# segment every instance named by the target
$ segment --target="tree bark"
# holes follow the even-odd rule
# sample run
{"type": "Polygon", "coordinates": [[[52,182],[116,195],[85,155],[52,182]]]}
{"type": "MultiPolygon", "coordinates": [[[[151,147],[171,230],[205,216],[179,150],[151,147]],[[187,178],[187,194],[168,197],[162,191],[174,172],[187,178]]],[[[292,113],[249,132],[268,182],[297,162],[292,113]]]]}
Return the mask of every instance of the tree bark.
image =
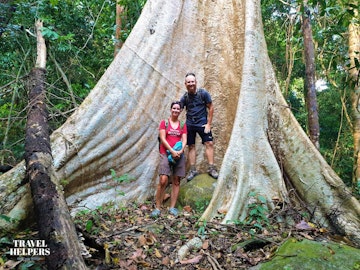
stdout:
{"type": "MultiPolygon", "coordinates": [[[[158,152],[157,131],[159,121],[168,116],[168,106],[185,92],[184,75],[191,70],[197,74],[198,86],[207,88],[212,96],[215,109],[213,124],[213,132],[215,140],[215,161],[221,168],[213,198],[202,218],[209,219],[217,217],[218,212],[226,213],[223,222],[245,217],[250,191],[256,191],[266,197],[271,208],[273,196],[288,202],[287,178],[315,213],[316,221],[323,221],[329,226],[347,235],[360,245],[360,205],[319,153],[293,116],[280,91],[267,52],[261,20],[260,0],[182,1],[148,0],[136,25],[114,60],[93,90],[66,123],[51,135],[55,174],[59,180],[66,180],[65,193],[73,214],[84,206],[92,208],[109,201],[120,203],[127,201],[142,201],[153,198],[157,181],[158,152]],[[114,169],[119,176],[126,173],[137,180],[130,183],[117,184],[111,177],[110,169],[114,169]],[[119,189],[124,192],[125,196],[117,196],[119,189]]],[[[24,200],[14,190],[21,185],[21,165],[6,173],[7,184],[0,175],[0,184],[9,187],[0,193],[4,201],[0,200],[1,210],[13,217],[26,218],[25,213],[18,210],[26,209],[26,189],[23,193],[24,200]],[[6,199],[13,195],[13,200],[6,199]]],[[[205,169],[204,147],[197,147],[199,169],[205,169]]]]}
{"type": "Polygon", "coordinates": [[[121,39],[122,21],[122,16],[124,9],[123,5],[122,7],[117,1],[116,6],[116,22],[115,41],[116,39],[114,51],[114,56],[115,58],[117,54],[121,48],[123,43],[121,39]]]}
{"type": "Polygon", "coordinates": [[[41,34],[42,23],[38,21],[36,25],[37,31],[37,66],[31,73],[29,77],[29,108],[26,128],[25,149],[26,176],[29,181],[33,200],[35,213],[41,239],[46,241],[47,245],[50,249],[50,253],[46,258],[46,262],[48,269],[87,269],[81,255],[79,243],[75,229],[62,192],[51,179],[52,167],[52,160],[48,122],[47,123],[48,114],[46,106],[45,93],[45,83],[46,47],[45,42],[41,34]]]}
{"type": "MultiPolygon", "coordinates": [[[[351,95],[352,99],[353,125],[354,152],[354,167],[353,184],[354,188],[359,188],[360,178],[360,101],[360,70],[359,68],[360,58],[359,54],[360,50],[360,26],[355,20],[349,24],[349,47],[350,69],[349,68],[350,82],[352,91],[351,95]],[[356,66],[356,62],[358,63],[356,66]]],[[[358,15],[358,10],[355,10],[355,14],[358,15]]]]}
{"type": "Polygon", "coordinates": [[[307,109],[308,117],[308,121],[309,135],[310,139],[313,143],[317,149],[320,149],[319,138],[320,134],[320,130],[318,114],[318,109],[316,92],[315,65],[315,60],[314,45],[312,35],[311,21],[310,18],[311,15],[307,5],[307,1],[306,0],[303,2],[304,6],[304,12],[302,18],[302,27],[304,43],[305,72],[305,97],[307,109]]]}

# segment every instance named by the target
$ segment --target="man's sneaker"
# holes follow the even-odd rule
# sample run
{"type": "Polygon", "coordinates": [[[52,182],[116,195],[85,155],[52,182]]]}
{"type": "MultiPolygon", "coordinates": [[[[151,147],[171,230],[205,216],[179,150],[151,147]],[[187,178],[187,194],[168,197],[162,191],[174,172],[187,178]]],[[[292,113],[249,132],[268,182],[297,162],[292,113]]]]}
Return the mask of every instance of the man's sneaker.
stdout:
{"type": "Polygon", "coordinates": [[[200,174],[195,170],[190,170],[188,176],[187,175],[187,180],[190,181],[197,175],[200,174]]]}
{"type": "Polygon", "coordinates": [[[212,178],[217,179],[219,174],[218,173],[214,165],[210,165],[208,171],[208,173],[212,178]]]}
{"type": "Polygon", "coordinates": [[[156,208],[157,209],[153,210],[150,216],[153,218],[156,218],[160,215],[161,211],[160,210],[156,208]]]}
{"type": "Polygon", "coordinates": [[[175,208],[170,208],[169,211],[169,213],[173,215],[173,216],[177,216],[178,214],[178,210],[175,208]]]}

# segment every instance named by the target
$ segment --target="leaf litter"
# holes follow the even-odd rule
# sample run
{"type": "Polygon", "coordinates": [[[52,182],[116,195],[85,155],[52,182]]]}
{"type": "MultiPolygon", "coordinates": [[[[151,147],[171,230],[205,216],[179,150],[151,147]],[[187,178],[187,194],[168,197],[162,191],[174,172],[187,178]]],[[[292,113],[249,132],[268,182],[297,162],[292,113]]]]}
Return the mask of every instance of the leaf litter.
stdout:
{"type": "MultiPolygon", "coordinates": [[[[317,228],[314,224],[301,220],[292,226],[281,226],[275,222],[261,230],[254,230],[250,223],[246,226],[234,223],[224,224],[216,221],[210,222],[198,222],[201,215],[188,206],[184,207],[177,217],[170,215],[165,209],[157,219],[149,217],[152,210],[151,204],[140,204],[131,203],[123,207],[116,207],[110,204],[102,206],[95,210],[84,210],[76,216],[74,222],[80,237],[84,259],[89,269],[103,270],[112,269],[137,270],[144,269],[170,269],[189,270],[193,269],[202,270],[248,269],[272,258],[280,245],[290,237],[301,239],[334,239],[330,233],[323,228],[317,228]]],[[[22,261],[17,258],[7,256],[0,264],[5,269],[17,269],[19,264],[29,263],[29,260],[22,261]]],[[[36,229],[12,236],[17,239],[24,238],[37,238],[36,229]]],[[[46,269],[44,257],[25,269],[46,269]]],[[[0,244],[0,250],[4,255],[9,246],[0,244]]],[[[339,240],[344,242],[344,237],[339,240]]]]}

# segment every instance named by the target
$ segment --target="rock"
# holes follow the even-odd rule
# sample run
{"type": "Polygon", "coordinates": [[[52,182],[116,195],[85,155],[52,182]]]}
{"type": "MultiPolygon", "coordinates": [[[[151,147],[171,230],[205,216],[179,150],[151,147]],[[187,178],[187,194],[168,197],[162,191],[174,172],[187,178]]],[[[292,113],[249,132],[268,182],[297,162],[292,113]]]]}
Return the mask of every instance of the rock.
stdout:
{"type": "Polygon", "coordinates": [[[290,269],[294,270],[299,269],[303,270],[312,269],[317,269],[319,270],[324,269],[328,270],[335,269],[333,270],[344,269],[360,269],[360,250],[346,245],[328,241],[317,242],[305,239],[300,241],[295,239],[289,239],[280,247],[271,261],[258,265],[252,269],[266,270],[281,269],[290,269]]]}
{"type": "Polygon", "coordinates": [[[216,184],[216,180],[211,177],[207,174],[201,174],[196,176],[193,180],[182,185],[181,186],[178,201],[181,206],[190,205],[194,209],[198,211],[205,210],[212,197],[213,192],[216,184]]]}

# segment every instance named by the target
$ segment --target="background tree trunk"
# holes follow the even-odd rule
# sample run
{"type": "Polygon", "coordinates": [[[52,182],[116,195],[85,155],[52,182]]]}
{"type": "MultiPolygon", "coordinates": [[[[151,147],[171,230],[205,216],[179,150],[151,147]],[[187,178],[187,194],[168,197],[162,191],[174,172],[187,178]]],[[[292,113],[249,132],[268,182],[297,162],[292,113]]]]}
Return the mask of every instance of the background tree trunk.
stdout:
{"type": "MultiPolygon", "coordinates": [[[[114,60],[93,90],[73,115],[51,137],[54,160],[55,173],[58,179],[68,182],[65,188],[68,202],[75,212],[85,206],[91,208],[108,201],[142,201],[153,197],[157,179],[158,153],[157,130],[159,121],[168,115],[168,105],[184,93],[184,74],[191,70],[197,74],[198,84],[208,89],[212,95],[215,108],[213,127],[216,163],[222,165],[213,198],[203,217],[211,220],[218,212],[225,213],[224,221],[245,217],[249,191],[255,191],[266,197],[271,208],[274,195],[283,201],[288,202],[288,193],[285,178],[289,181],[304,200],[313,208],[317,221],[321,220],[360,243],[359,227],[360,205],[347,189],[341,180],[326,163],[293,116],[281,94],[268,56],[261,22],[260,1],[247,0],[239,1],[222,0],[218,1],[157,1],[149,0],[131,34],[114,60]],[[114,169],[118,175],[128,174],[137,180],[117,186],[111,176],[110,169],[114,169]],[[119,188],[126,194],[118,197],[119,188]]],[[[4,199],[0,206],[3,211],[19,218],[26,202],[26,190],[15,206],[7,197],[14,194],[20,177],[21,169],[20,165],[7,173],[7,178],[14,176],[10,183],[3,184],[4,178],[0,175],[0,183],[12,188],[0,192],[4,199]]],[[[198,146],[200,167],[204,168],[203,148],[198,146]]]]}
{"type": "Polygon", "coordinates": [[[122,21],[122,19],[121,19],[124,8],[125,7],[121,6],[117,1],[116,6],[116,22],[115,41],[114,56],[115,58],[117,54],[121,48],[123,43],[121,39],[122,21]]]}
{"type": "Polygon", "coordinates": [[[304,43],[305,72],[305,99],[307,107],[309,136],[311,140],[317,149],[320,149],[319,139],[320,135],[320,129],[318,113],[318,109],[316,93],[315,60],[314,46],[312,34],[311,20],[310,18],[311,16],[310,11],[307,5],[307,1],[306,0],[303,2],[304,6],[304,12],[302,18],[302,28],[304,43]]]}
{"type": "MultiPolygon", "coordinates": [[[[352,96],[353,127],[354,149],[354,171],[353,182],[354,188],[359,188],[360,178],[360,71],[359,67],[360,63],[360,26],[354,18],[354,21],[349,24],[349,47],[350,67],[349,72],[352,91],[351,98],[352,96]]],[[[355,10],[354,14],[358,16],[358,10],[355,10]]]]}
{"type": "Polygon", "coordinates": [[[41,34],[42,22],[38,21],[36,24],[37,34],[37,67],[31,72],[29,80],[29,107],[27,124],[26,128],[25,149],[26,175],[29,180],[39,232],[40,239],[45,240],[47,245],[50,249],[50,253],[46,258],[46,262],[48,269],[87,269],[81,255],[79,241],[63,195],[61,190],[58,190],[56,184],[51,181],[52,161],[50,142],[49,129],[47,120],[48,116],[45,97],[45,84],[46,48],[45,41],[41,34]]]}

